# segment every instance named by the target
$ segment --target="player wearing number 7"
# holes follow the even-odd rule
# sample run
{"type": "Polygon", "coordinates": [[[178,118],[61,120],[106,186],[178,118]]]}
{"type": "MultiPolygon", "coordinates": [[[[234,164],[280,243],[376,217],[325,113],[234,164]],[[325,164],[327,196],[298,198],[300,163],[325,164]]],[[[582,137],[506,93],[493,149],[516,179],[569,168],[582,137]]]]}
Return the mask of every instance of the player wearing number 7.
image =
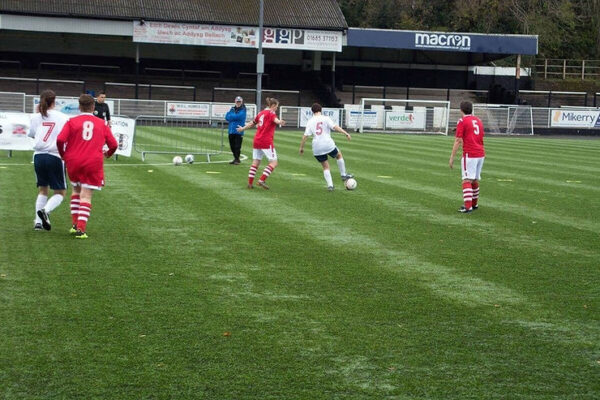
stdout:
{"type": "Polygon", "coordinates": [[[456,135],[449,162],[449,165],[452,170],[455,156],[459,146],[462,146],[463,151],[463,155],[461,159],[462,181],[463,198],[464,204],[458,211],[462,213],[469,213],[473,210],[478,209],[479,187],[479,183],[481,172],[485,157],[485,153],[483,141],[484,135],[483,123],[479,118],[472,115],[473,106],[471,102],[463,101],[460,106],[462,118],[457,122],[456,135]]]}
{"type": "Polygon", "coordinates": [[[344,160],[342,154],[331,137],[331,130],[334,130],[345,135],[348,140],[351,140],[351,136],[343,129],[335,124],[331,118],[322,115],[322,107],[319,103],[314,103],[311,108],[313,116],[307,123],[305,132],[302,138],[299,150],[301,156],[304,151],[304,146],[306,141],[309,136],[313,136],[312,142],[312,146],[314,157],[321,163],[328,190],[333,191],[334,187],[329,165],[328,160],[328,156],[335,158],[343,181],[353,177],[351,174],[347,174],[344,160]]]}
{"type": "Polygon", "coordinates": [[[29,136],[34,138],[34,166],[36,174],[38,190],[38,195],[36,199],[36,213],[34,225],[34,230],[50,230],[51,226],[49,218],[49,214],[62,203],[66,190],[66,184],[64,164],[59,154],[55,140],[69,117],[58,111],[54,110],[56,95],[52,90],[44,90],[40,96],[39,112],[32,116],[29,136]],[[49,188],[55,193],[48,200],[49,188]]]}
{"type": "Polygon", "coordinates": [[[65,161],[69,178],[73,187],[73,192],[71,198],[71,210],[73,225],[70,232],[75,233],[77,239],[87,239],[86,227],[91,211],[91,202],[93,190],[100,190],[104,184],[103,157],[109,157],[116,151],[118,144],[109,128],[103,120],[93,115],[94,107],[94,99],[90,95],[84,94],[79,97],[79,106],[81,114],[70,119],[64,126],[57,139],[57,146],[61,156],[65,161]],[[106,143],[109,149],[104,152],[103,148],[106,143]]]}

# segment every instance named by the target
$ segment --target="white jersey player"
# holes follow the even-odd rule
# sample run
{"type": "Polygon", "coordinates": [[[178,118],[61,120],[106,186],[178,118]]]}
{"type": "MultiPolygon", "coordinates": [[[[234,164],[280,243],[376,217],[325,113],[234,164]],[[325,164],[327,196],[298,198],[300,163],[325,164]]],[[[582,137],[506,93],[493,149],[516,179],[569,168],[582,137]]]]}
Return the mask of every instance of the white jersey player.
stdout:
{"type": "Polygon", "coordinates": [[[354,176],[347,173],[344,160],[341,151],[337,148],[335,143],[331,136],[332,130],[345,134],[348,140],[351,140],[351,136],[345,130],[338,126],[329,117],[321,115],[322,109],[320,104],[316,103],[311,106],[313,116],[308,122],[300,146],[299,152],[302,155],[304,151],[304,146],[308,137],[312,136],[312,143],[313,153],[316,159],[321,163],[328,190],[330,191],[334,190],[333,182],[328,161],[328,156],[336,159],[342,180],[344,181],[354,176]]]}
{"type": "Polygon", "coordinates": [[[51,230],[48,214],[60,205],[64,197],[66,189],[65,168],[57,147],[56,140],[64,125],[68,121],[68,117],[59,111],[54,110],[56,94],[50,90],[45,90],[40,96],[39,112],[32,116],[29,136],[34,138],[34,166],[37,178],[38,194],[36,201],[36,213],[34,225],[34,230],[51,230]],[[49,187],[54,191],[53,196],[48,200],[49,187]]]}

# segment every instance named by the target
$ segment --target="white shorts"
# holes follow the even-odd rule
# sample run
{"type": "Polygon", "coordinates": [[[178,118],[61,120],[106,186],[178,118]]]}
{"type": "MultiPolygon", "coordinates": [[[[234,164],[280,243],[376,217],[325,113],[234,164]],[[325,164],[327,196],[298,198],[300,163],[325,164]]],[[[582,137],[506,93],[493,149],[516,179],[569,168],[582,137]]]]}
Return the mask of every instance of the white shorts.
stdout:
{"type": "Polygon", "coordinates": [[[277,155],[276,150],[272,147],[271,147],[267,149],[253,149],[253,159],[262,160],[263,156],[267,158],[269,162],[270,161],[276,161],[277,159],[277,155]]]}
{"type": "Polygon", "coordinates": [[[480,180],[480,176],[485,157],[473,158],[466,156],[461,157],[461,162],[462,180],[480,180]]]}

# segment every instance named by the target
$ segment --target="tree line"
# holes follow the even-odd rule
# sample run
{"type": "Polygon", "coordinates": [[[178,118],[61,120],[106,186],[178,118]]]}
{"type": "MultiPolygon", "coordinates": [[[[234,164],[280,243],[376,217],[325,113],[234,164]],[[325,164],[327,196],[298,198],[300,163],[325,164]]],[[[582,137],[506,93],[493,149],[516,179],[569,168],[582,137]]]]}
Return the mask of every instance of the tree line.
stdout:
{"type": "Polygon", "coordinates": [[[420,30],[509,34],[524,34],[539,35],[539,56],[549,58],[600,59],[600,0],[414,0],[338,0],[342,10],[350,27],[361,27],[408,30],[420,30]]]}

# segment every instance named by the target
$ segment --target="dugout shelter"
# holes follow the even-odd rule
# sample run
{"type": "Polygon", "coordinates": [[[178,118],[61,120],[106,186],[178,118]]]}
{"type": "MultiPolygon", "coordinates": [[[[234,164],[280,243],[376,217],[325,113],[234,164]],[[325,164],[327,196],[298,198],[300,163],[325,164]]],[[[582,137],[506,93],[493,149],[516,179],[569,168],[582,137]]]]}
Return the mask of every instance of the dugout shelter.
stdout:
{"type": "MultiPolygon", "coordinates": [[[[102,80],[115,79],[135,84],[135,97],[140,96],[138,85],[151,82],[180,82],[184,85],[194,78],[211,86],[223,86],[222,78],[251,81],[256,71],[256,42],[259,0],[182,0],[175,2],[152,0],[91,0],[83,2],[4,0],[0,6],[0,76],[7,70],[14,75],[45,77],[63,77],[69,79],[98,78],[86,85],[98,87],[102,80]]],[[[537,55],[537,36],[434,32],[349,28],[336,0],[307,1],[265,0],[264,6],[266,84],[279,89],[304,89],[314,91],[316,98],[299,98],[298,103],[319,100],[325,104],[337,103],[333,90],[344,91],[344,84],[473,89],[487,88],[496,83],[516,89],[529,87],[528,79],[520,80],[522,70],[519,64],[499,74],[497,69],[487,70],[479,65],[511,55],[537,55]]]]}

